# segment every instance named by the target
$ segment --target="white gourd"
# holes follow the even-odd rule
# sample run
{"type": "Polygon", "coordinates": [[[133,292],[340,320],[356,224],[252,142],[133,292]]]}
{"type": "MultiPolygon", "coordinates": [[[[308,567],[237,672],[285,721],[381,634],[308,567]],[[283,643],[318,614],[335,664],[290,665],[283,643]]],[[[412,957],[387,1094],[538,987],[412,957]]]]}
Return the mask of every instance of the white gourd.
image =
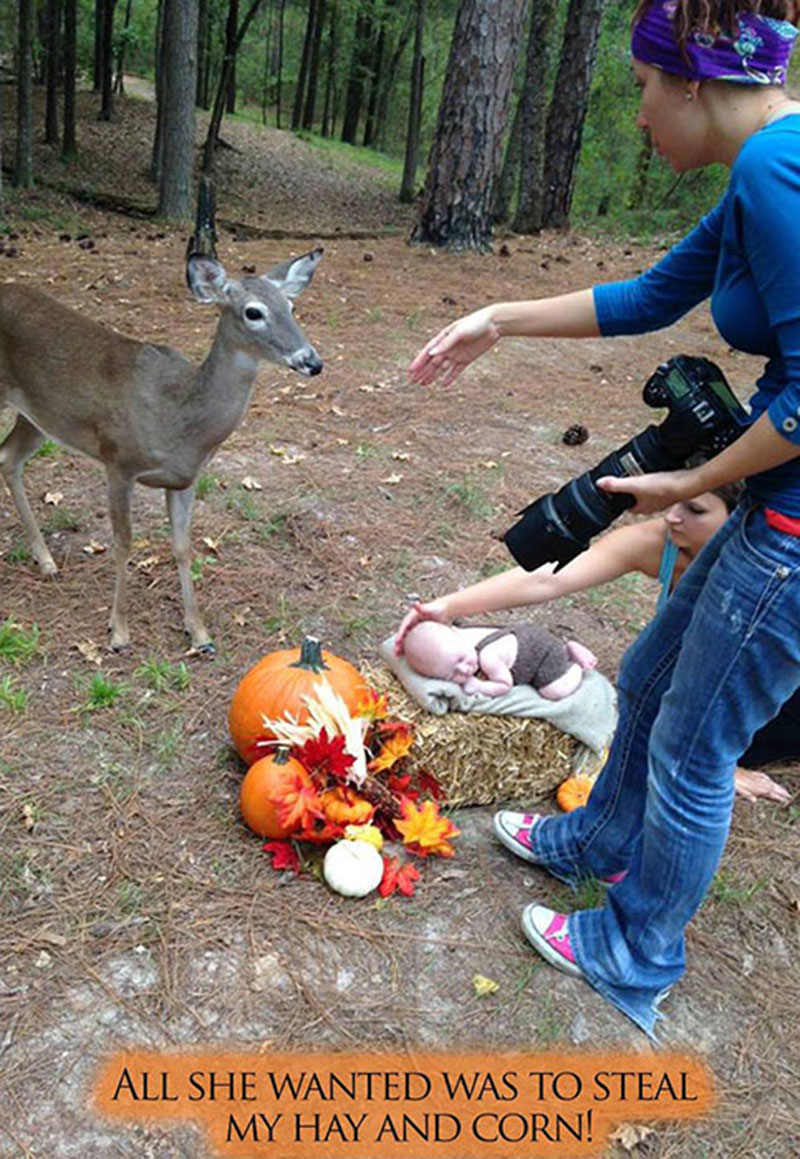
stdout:
{"type": "Polygon", "coordinates": [[[323,873],[328,886],[345,897],[363,897],[376,889],[382,879],[384,867],[381,855],[374,846],[365,841],[357,840],[341,840],[327,850],[323,865],[323,873]]]}

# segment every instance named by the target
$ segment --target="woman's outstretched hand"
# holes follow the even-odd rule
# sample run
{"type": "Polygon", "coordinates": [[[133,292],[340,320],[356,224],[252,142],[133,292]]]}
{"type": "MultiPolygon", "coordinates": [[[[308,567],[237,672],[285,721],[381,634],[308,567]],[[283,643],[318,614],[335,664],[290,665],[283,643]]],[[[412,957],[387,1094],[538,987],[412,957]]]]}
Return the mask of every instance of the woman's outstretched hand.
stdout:
{"type": "Polygon", "coordinates": [[[490,308],[486,307],[466,316],[447,326],[425,345],[409,366],[409,377],[419,385],[428,385],[441,376],[443,386],[449,385],[463,369],[491,348],[500,339],[500,332],[496,324],[492,321],[490,308]]]}
{"type": "Polygon", "coordinates": [[[416,602],[409,612],[404,617],[398,629],[395,637],[394,650],[396,655],[402,655],[404,648],[404,640],[409,631],[419,623],[423,621],[433,621],[446,624],[451,622],[444,609],[442,601],[435,600],[427,603],[416,602]]]}

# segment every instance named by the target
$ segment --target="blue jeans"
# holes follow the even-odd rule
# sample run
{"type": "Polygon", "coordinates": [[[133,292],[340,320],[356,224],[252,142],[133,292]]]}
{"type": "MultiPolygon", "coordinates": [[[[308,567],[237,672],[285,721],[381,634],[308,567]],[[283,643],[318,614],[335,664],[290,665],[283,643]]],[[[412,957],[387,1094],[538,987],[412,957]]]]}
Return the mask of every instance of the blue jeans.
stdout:
{"type": "Polygon", "coordinates": [[[573,882],[590,874],[600,877],[628,869],[626,878],[610,890],[603,909],[579,911],[570,917],[571,946],[588,982],[653,1038],[659,1000],[685,970],[684,931],[713,880],[726,841],[732,812],[734,767],[756,732],[800,686],[800,540],[768,527],[761,507],[742,504],[692,564],[661,611],[625,654],[619,677],[619,722],[607,763],[584,809],[546,820],[535,829],[534,853],[557,877],[573,882]]]}

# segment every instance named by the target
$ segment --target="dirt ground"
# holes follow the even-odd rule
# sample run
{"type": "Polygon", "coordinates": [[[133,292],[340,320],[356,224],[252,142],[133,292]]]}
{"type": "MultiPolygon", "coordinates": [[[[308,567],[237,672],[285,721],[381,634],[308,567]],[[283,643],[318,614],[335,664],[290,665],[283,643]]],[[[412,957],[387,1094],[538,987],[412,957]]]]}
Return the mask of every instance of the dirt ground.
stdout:
{"type": "MultiPolygon", "coordinates": [[[[650,1047],[643,1035],[588,987],[535,961],[518,928],[527,901],[574,905],[564,887],[505,853],[490,837],[490,809],[462,810],[456,858],[427,865],[415,899],[348,902],[309,877],[278,876],[236,814],[242,766],[229,747],[225,714],[240,676],[261,654],[312,633],[353,662],[375,661],[376,644],[396,625],[412,594],[432,595],[479,578],[508,561],[494,536],[530,498],[580,473],[651,420],[639,388],[659,360],[684,350],[716,359],[744,398],[757,366],[722,346],[704,309],[666,332],[634,340],[507,342],[446,390],[410,385],[404,369],[423,341],[450,318],[488,300],[541,295],[632,274],[656,256],[655,249],[566,235],[499,239],[492,256],[451,256],[404,244],[409,214],[395,205],[382,173],[328,170],[305,141],[226,125],[219,216],[324,238],[325,257],[296,314],[326,363],[313,381],[265,366],[248,415],[205,474],[193,526],[199,596],[218,651],[212,662],[187,655],[161,495],[138,489],[131,585],[131,656],[114,656],[103,649],[113,580],[104,478],[100,467],[51,444],[26,468],[28,490],[62,575],[57,583],[40,577],[26,552],[11,498],[0,494],[0,617],[39,635],[26,658],[0,657],[0,729],[0,1156],[205,1156],[203,1137],[190,1126],[121,1127],[100,1121],[87,1104],[98,1061],[117,1047],[242,1049],[363,1048],[520,1049],[650,1047]],[[91,683],[98,672],[119,690],[113,704],[91,707],[91,683]],[[585,445],[565,446],[561,434],[575,421],[590,429],[585,445]],[[496,993],[476,996],[474,974],[497,981],[496,993]],[[258,177],[279,165],[284,195],[258,177]],[[375,235],[359,241],[336,236],[356,229],[375,235]]],[[[720,874],[688,933],[688,972],[664,1007],[663,1043],[700,1053],[716,1077],[718,1100],[713,1116],[687,1127],[658,1123],[634,1148],[642,1157],[787,1157],[800,1154],[796,1107],[798,1073],[798,768],[775,772],[796,796],[788,809],[739,801],[720,874]]],[[[214,329],[214,312],[189,300],[182,275],[186,231],[97,211],[43,186],[14,209],[14,232],[0,252],[0,277],[34,284],[109,326],[202,359],[214,329]]],[[[611,679],[624,649],[654,610],[654,583],[634,578],[539,611],[540,621],[591,646],[611,679]]],[[[113,135],[93,121],[84,100],[80,162],[67,183],[153,200],[143,174],[149,111],[141,103],[123,101],[113,135]]],[[[242,240],[222,230],[219,255],[233,275],[309,249],[306,241],[242,240]]],[[[38,170],[55,181],[59,165],[41,155],[38,170]]]]}

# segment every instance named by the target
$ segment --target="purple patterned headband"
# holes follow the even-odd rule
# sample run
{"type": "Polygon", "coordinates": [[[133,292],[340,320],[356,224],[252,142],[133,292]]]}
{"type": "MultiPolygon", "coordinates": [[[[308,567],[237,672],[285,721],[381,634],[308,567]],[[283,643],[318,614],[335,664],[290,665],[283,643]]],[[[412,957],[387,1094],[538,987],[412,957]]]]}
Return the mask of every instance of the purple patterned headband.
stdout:
{"type": "Polygon", "coordinates": [[[736,31],[731,35],[720,32],[716,37],[707,32],[690,31],[684,51],[676,41],[674,18],[677,0],[654,0],[633,27],[631,47],[633,57],[645,64],[651,64],[671,74],[691,80],[722,80],[749,85],[780,85],[785,84],[788,62],[799,31],[792,23],[747,12],[738,14],[736,31]]]}

